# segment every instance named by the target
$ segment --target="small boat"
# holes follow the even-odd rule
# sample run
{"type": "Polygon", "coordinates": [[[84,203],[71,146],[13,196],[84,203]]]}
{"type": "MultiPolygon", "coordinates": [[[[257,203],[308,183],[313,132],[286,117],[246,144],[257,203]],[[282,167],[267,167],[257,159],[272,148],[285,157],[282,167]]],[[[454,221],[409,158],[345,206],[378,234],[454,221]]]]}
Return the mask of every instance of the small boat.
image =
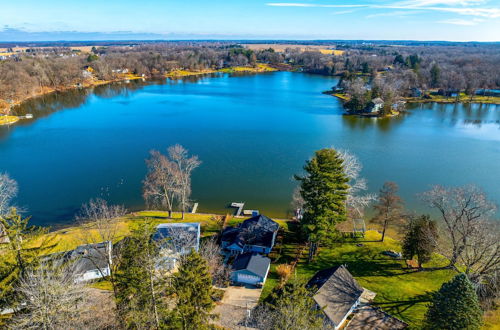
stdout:
{"type": "Polygon", "coordinates": [[[32,119],[33,118],[33,114],[26,114],[25,117],[27,119],[32,119]]]}

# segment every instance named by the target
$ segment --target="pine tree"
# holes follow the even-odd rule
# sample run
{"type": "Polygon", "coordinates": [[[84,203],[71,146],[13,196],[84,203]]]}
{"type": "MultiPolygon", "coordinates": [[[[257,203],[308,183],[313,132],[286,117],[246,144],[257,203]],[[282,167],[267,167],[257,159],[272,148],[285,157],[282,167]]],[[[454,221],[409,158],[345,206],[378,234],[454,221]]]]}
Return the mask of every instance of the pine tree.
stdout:
{"type": "Polygon", "coordinates": [[[154,225],[149,219],[145,222],[140,224],[138,228],[132,231],[132,235],[124,240],[121,245],[120,254],[120,264],[118,269],[116,281],[117,291],[117,307],[121,320],[127,328],[159,328],[162,321],[168,317],[166,295],[166,278],[159,276],[156,266],[157,247],[151,238],[155,229],[154,225]]]}
{"type": "Polygon", "coordinates": [[[173,311],[173,320],[174,328],[186,330],[191,329],[206,329],[210,328],[209,321],[216,316],[210,314],[215,305],[212,299],[214,292],[212,285],[212,280],[207,263],[197,252],[192,251],[189,255],[185,256],[178,271],[174,276],[172,284],[172,288],[173,292],[176,296],[176,305],[173,311]]]}
{"type": "Polygon", "coordinates": [[[304,204],[303,228],[308,236],[311,246],[309,260],[311,260],[316,251],[317,245],[328,241],[336,232],[335,224],[346,220],[346,202],[348,190],[348,182],[349,180],[344,172],[343,161],[339,153],[332,148],[326,148],[316,152],[314,157],[305,163],[304,170],[308,173],[304,176],[295,176],[296,180],[300,181],[301,185],[301,193],[305,203],[304,204]]]}
{"type": "Polygon", "coordinates": [[[422,264],[431,260],[431,257],[437,245],[438,234],[436,223],[430,219],[429,215],[423,215],[410,221],[402,246],[403,256],[407,259],[411,259],[415,256],[417,256],[419,267],[422,268],[422,264]]]}
{"type": "Polygon", "coordinates": [[[256,316],[262,318],[261,320],[256,320],[256,323],[264,323],[266,328],[277,330],[292,330],[315,329],[321,329],[323,322],[321,310],[317,309],[314,301],[312,298],[313,294],[306,286],[305,282],[297,280],[292,280],[279,289],[272,293],[269,299],[269,302],[265,308],[266,312],[256,316]]]}
{"type": "Polygon", "coordinates": [[[450,282],[445,283],[435,295],[426,315],[426,321],[425,326],[429,329],[442,329],[457,330],[464,329],[471,330],[480,329],[482,324],[482,312],[479,306],[478,298],[470,281],[464,273],[455,276],[450,282]]]}
{"type": "Polygon", "coordinates": [[[53,240],[54,236],[46,235],[48,232],[48,228],[42,228],[29,225],[30,216],[25,218],[18,214],[16,209],[12,208],[8,214],[0,217],[0,225],[2,228],[6,247],[2,259],[0,273],[2,278],[0,282],[0,307],[15,306],[16,294],[14,287],[22,277],[26,274],[27,270],[37,266],[40,256],[47,253],[49,248],[53,246],[53,240]]]}

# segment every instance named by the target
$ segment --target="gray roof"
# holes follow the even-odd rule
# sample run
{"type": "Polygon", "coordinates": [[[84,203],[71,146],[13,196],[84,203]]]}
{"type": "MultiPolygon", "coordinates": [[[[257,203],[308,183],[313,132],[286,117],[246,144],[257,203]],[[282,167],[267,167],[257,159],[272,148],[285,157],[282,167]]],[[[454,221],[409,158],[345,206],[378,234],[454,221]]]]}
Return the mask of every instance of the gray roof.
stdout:
{"type": "Polygon", "coordinates": [[[318,289],[313,298],[317,304],[321,307],[328,318],[337,326],[361,296],[363,289],[344,266],[335,267],[323,270],[315,274],[308,284],[309,287],[315,287],[318,289]]]}
{"type": "Polygon", "coordinates": [[[82,245],[77,247],[76,249],[64,252],[56,253],[46,256],[42,259],[45,261],[74,262],[73,267],[74,265],[76,272],[82,274],[89,271],[98,269],[102,270],[108,267],[111,253],[112,245],[109,241],[99,243],[82,245]]]}
{"type": "Polygon", "coordinates": [[[162,245],[178,252],[184,251],[187,254],[192,248],[198,251],[199,247],[200,223],[165,223],[157,225],[157,230],[153,236],[153,240],[158,241],[164,241],[162,245]]]}
{"type": "Polygon", "coordinates": [[[227,227],[222,234],[221,240],[226,241],[232,244],[236,243],[242,247],[245,245],[252,245],[272,248],[273,243],[274,233],[279,230],[279,224],[264,215],[259,215],[254,217],[247,219],[236,228],[232,227],[227,227]]]}
{"type": "Polygon", "coordinates": [[[253,253],[245,253],[237,256],[232,265],[232,271],[246,270],[255,274],[263,278],[265,278],[267,274],[270,264],[270,259],[259,254],[253,253]]]}
{"type": "Polygon", "coordinates": [[[385,102],[380,98],[376,98],[371,101],[373,104],[382,104],[385,102]]]}

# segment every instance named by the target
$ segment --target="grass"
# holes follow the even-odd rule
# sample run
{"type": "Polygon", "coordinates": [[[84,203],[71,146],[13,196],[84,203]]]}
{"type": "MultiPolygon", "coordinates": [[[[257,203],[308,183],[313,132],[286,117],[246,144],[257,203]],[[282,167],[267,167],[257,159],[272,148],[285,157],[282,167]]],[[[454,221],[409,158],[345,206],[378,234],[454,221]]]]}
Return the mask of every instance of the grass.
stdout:
{"type": "MultiPolygon", "coordinates": [[[[307,263],[307,249],[303,254],[296,267],[295,275],[300,278],[309,279],[319,270],[338,265],[346,264],[349,270],[362,286],[377,293],[374,303],[390,314],[405,321],[412,327],[417,328],[421,326],[432,293],[440,288],[443,283],[451,279],[456,273],[452,270],[447,269],[427,271],[418,271],[406,269],[405,261],[393,259],[380,253],[385,250],[401,251],[399,242],[388,237],[384,242],[380,242],[380,234],[375,231],[368,231],[364,239],[352,240],[321,248],[318,255],[312,263],[307,263]]],[[[275,270],[276,264],[292,262],[300,245],[296,240],[297,234],[293,231],[288,231],[285,236],[281,257],[274,263],[265,285],[261,299],[265,298],[278,283],[278,278],[275,270]]],[[[438,267],[446,265],[446,261],[442,256],[434,255],[430,263],[423,267],[438,267]]]]}
{"type": "Polygon", "coordinates": [[[253,67],[249,66],[237,66],[221,69],[220,68],[219,72],[228,73],[242,73],[247,72],[251,73],[270,72],[276,71],[276,69],[269,66],[270,65],[260,63],[253,67]]]}
{"type": "Polygon", "coordinates": [[[10,116],[6,115],[8,116],[0,116],[0,125],[7,125],[12,124],[18,121],[19,119],[19,117],[15,116],[10,116]]]}

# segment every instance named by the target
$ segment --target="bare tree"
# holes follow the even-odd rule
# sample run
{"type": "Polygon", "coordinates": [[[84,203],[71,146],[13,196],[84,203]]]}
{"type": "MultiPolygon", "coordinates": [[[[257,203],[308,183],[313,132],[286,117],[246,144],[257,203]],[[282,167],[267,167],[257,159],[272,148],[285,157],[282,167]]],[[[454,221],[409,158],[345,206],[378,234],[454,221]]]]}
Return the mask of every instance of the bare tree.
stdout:
{"type": "Polygon", "coordinates": [[[169,212],[169,217],[171,217],[173,211],[175,199],[178,193],[178,184],[177,180],[179,176],[177,173],[177,168],[175,164],[165,156],[158,151],[152,150],[150,153],[151,157],[146,161],[148,172],[143,182],[143,196],[146,202],[149,207],[157,207],[165,209],[169,212]]]}
{"type": "Polygon", "coordinates": [[[298,221],[302,220],[304,204],[305,202],[302,196],[300,186],[296,186],[293,192],[292,197],[291,206],[294,212],[295,219],[298,221]]]}
{"type": "Polygon", "coordinates": [[[362,169],[362,165],[358,158],[353,154],[346,150],[339,150],[340,156],[343,160],[343,165],[344,171],[349,180],[349,186],[346,204],[352,218],[363,218],[365,209],[369,204],[377,198],[374,194],[361,194],[368,189],[367,183],[365,179],[360,177],[360,173],[362,169]]]}
{"type": "Polygon", "coordinates": [[[89,244],[92,253],[88,253],[85,257],[90,260],[99,271],[102,277],[108,276],[102,267],[103,263],[100,260],[107,260],[104,264],[109,270],[109,278],[116,296],[115,262],[114,264],[111,251],[113,243],[117,241],[119,233],[119,218],[126,214],[126,209],[120,205],[110,205],[103,199],[98,198],[92,199],[87,203],[83,204],[81,211],[76,217],[79,222],[84,226],[85,230],[81,231],[80,239],[85,244],[89,244]],[[109,242],[104,249],[99,248],[95,243],[109,242]]]}
{"type": "Polygon", "coordinates": [[[398,221],[402,221],[404,218],[402,214],[403,202],[401,198],[397,195],[398,189],[398,185],[394,182],[385,182],[383,186],[380,190],[378,198],[378,203],[374,204],[374,208],[377,214],[372,218],[372,222],[381,223],[383,227],[381,241],[384,241],[386,230],[389,225],[394,223],[398,221]]]}
{"type": "Polygon", "coordinates": [[[465,267],[465,272],[475,287],[483,309],[491,309],[495,302],[500,297],[500,242],[498,238],[500,237],[499,225],[497,220],[481,222],[471,234],[468,240],[468,244],[459,258],[459,263],[465,267]]]}
{"type": "Polygon", "coordinates": [[[212,277],[214,285],[220,287],[226,287],[229,282],[230,269],[223,261],[223,257],[220,252],[221,250],[220,246],[217,244],[217,240],[215,236],[205,240],[202,244],[200,248],[200,255],[206,260],[209,267],[209,272],[212,277]]]}
{"type": "Polygon", "coordinates": [[[20,280],[17,288],[22,304],[20,309],[16,314],[13,320],[11,328],[16,329],[47,329],[80,328],[82,325],[80,316],[88,312],[88,305],[86,302],[87,290],[84,285],[75,281],[78,270],[76,269],[75,264],[66,264],[61,260],[56,260],[45,261],[38,267],[34,269],[29,269],[20,280]]]}
{"type": "Polygon", "coordinates": [[[468,186],[449,188],[438,186],[434,186],[431,190],[423,194],[423,198],[430,206],[438,211],[442,220],[443,233],[441,235],[444,239],[444,244],[440,245],[441,249],[441,253],[447,257],[449,261],[449,267],[454,267],[457,262],[470,250],[476,234],[485,223],[489,221],[496,211],[496,206],[488,200],[484,192],[475,186],[468,186]]]}
{"type": "Polygon", "coordinates": [[[177,169],[174,173],[177,175],[176,180],[178,188],[179,204],[181,208],[182,214],[182,219],[184,219],[184,214],[187,209],[190,205],[191,187],[191,177],[192,171],[198,167],[201,163],[197,156],[193,156],[189,157],[188,152],[185,148],[178,144],[177,144],[168,148],[168,153],[171,159],[176,165],[177,169]]]}
{"type": "MultiPolygon", "coordinates": [[[[0,217],[6,214],[9,210],[11,206],[11,202],[13,198],[17,195],[18,190],[18,186],[17,182],[13,179],[6,173],[0,173],[0,217]]],[[[1,232],[1,227],[0,230],[1,232]]]]}

